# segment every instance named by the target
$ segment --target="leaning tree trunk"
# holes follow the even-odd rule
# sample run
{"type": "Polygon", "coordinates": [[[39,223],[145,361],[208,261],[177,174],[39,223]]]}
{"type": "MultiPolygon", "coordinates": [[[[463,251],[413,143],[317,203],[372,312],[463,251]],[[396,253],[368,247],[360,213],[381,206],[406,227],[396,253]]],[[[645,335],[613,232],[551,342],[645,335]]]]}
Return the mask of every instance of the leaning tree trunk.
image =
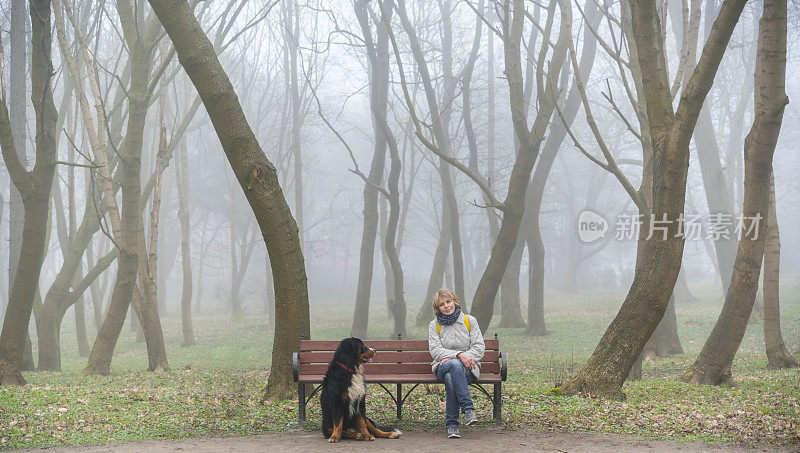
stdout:
{"type": "Polygon", "coordinates": [[[764,251],[766,228],[770,197],[770,180],[774,150],[779,134],[785,107],[788,103],[785,87],[787,17],[787,0],[765,0],[759,28],[758,50],[755,77],[755,112],[753,124],[745,142],[744,155],[745,175],[743,207],[744,230],[739,244],[732,278],[722,311],[714,328],[693,365],[683,376],[684,381],[695,383],[717,385],[731,380],[731,366],[744,334],[757,291],[764,251]]]}
{"type": "Polygon", "coordinates": [[[780,251],[781,247],[777,217],[774,183],[774,176],[770,175],[769,209],[767,217],[767,232],[764,255],[763,296],[763,330],[769,369],[791,368],[800,366],[797,360],[788,350],[782,337],[780,322],[779,288],[780,278],[780,251]]]}
{"type": "Polygon", "coordinates": [[[230,164],[254,212],[267,246],[275,278],[276,324],[272,355],[272,364],[268,382],[264,392],[266,398],[289,398],[295,394],[291,366],[291,354],[299,349],[300,335],[310,338],[310,325],[306,271],[297,227],[279,184],[274,165],[267,159],[245,117],[229,78],[222,67],[211,43],[205,35],[187,2],[183,0],[148,0],[172,40],[181,63],[201,96],[230,164]]]}
{"type": "Polygon", "coordinates": [[[52,94],[51,83],[53,72],[51,56],[51,45],[50,0],[30,0],[32,32],[31,74],[32,96],[36,119],[36,158],[33,170],[28,172],[17,156],[13,135],[5,102],[0,103],[0,145],[5,163],[14,186],[19,190],[24,206],[24,226],[16,275],[13,281],[0,337],[0,385],[23,385],[25,381],[21,374],[22,352],[26,342],[29,322],[43,261],[47,237],[49,204],[55,167],[56,153],[55,143],[57,114],[52,94]]]}
{"type": "Polygon", "coordinates": [[[683,213],[689,156],[689,144],[700,108],[710,88],[728,42],[746,1],[742,0],[726,0],[723,4],[697,66],[683,92],[676,111],[673,107],[659,17],[654,3],[643,1],[631,1],[633,35],[641,69],[650,135],[653,139],[653,204],[651,210],[659,220],[667,220],[669,227],[666,234],[654,234],[646,243],[638,270],[625,301],[585,365],[564,384],[564,391],[568,394],[582,392],[615,398],[624,398],[621,388],[633,365],[664,314],[681,266],[684,239],[676,235],[679,216],[683,213]]]}

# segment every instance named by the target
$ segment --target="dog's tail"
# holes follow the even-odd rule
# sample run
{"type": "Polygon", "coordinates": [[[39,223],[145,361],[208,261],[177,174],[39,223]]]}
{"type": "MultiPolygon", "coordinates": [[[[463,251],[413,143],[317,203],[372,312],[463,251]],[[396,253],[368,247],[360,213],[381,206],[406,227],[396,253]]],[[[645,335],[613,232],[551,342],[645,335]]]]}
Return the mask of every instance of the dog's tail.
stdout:
{"type": "Polygon", "coordinates": [[[398,428],[391,426],[380,426],[376,424],[373,420],[368,417],[365,417],[368,422],[377,429],[384,432],[391,433],[396,433],[398,436],[402,434],[402,430],[401,432],[398,428]]]}

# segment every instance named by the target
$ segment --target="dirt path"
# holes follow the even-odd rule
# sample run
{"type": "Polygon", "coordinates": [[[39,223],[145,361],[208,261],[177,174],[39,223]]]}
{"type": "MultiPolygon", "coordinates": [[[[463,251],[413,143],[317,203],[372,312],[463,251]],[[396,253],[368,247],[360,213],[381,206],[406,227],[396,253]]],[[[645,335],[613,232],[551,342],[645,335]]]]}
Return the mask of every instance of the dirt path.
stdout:
{"type": "Polygon", "coordinates": [[[461,453],[515,452],[520,451],[545,452],[647,452],[651,451],[716,452],[799,451],[795,448],[750,448],[738,446],[715,446],[700,442],[684,443],[650,440],[632,436],[563,432],[537,432],[525,430],[511,430],[493,427],[477,427],[462,431],[463,439],[447,439],[443,430],[427,430],[404,433],[398,440],[379,439],[373,442],[344,440],[338,444],[328,444],[320,433],[300,432],[285,434],[266,434],[248,437],[220,437],[157,441],[156,440],[95,446],[60,448],[53,447],[17,451],[22,452],[119,452],[123,453],[144,452],[271,452],[286,453],[323,451],[328,452],[347,452],[378,451],[382,453],[441,452],[445,446],[461,453]]]}

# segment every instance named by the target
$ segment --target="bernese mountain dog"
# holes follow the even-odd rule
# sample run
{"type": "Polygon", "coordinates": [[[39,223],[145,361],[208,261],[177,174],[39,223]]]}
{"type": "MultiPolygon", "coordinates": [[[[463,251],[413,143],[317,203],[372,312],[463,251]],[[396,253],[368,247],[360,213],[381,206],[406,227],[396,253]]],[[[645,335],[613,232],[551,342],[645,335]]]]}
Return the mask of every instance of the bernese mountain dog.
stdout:
{"type": "Polygon", "coordinates": [[[365,411],[366,388],[363,364],[369,362],[375,354],[375,349],[367,348],[359,338],[346,338],[340,342],[329,365],[322,384],[321,401],[323,435],[331,442],[338,442],[342,438],[351,438],[361,440],[373,440],[377,437],[394,439],[399,437],[401,432],[393,428],[377,427],[373,421],[366,416],[365,411]]]}

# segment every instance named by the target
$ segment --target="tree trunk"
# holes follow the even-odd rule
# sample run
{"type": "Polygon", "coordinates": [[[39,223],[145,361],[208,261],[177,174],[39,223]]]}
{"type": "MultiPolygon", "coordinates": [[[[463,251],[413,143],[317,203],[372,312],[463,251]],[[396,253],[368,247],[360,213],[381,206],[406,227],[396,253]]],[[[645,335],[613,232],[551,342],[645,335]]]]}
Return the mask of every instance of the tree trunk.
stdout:
{"type": "Polygon", "coordinates": [[[512,253],[501,283],[501,319],[498,327],[513,328],[527,327],[521,312],[519,281],[521,270],[521,260],[525,242],[518,234],[517,243],[512,253]]]}
{"type": "MultiPolygon", "coordinates": [[[[112,356],[128,310],[135,293],[139,260],[147,258],[140,255],[144,249],[141,243],[144,236],[141,209],[141,158],[145,123],[149,100],[148,88],[154,37],[158,29],[151,25],[143,37],[135,23],[132,5],[119,1],[117,8],[125,38],[128,45],[131,74],[130,82],[127,93],[129,112],[124,144],[120,151],[122,175],[121,179],[122,203],[118,233],[114,232],[116,244],[119,253],[117,274],[108,309],[82,374],[109,374],[112,356]]],[[[139,311],[139,317],[143,324],[151,321],[150,314],[139,311]]]]}
{"type": "Polygon", "coordinates": [[[745,188],[742,211],[743,221],[743,233],[738,248],[732,278],[722,311],[715,326],[690,370],[684,374],[683,381],[695,383],[717,385],[731,380],[731,366],[744,334],[754,303],[763,258],[770,197],[770,180],[774,150],[778,137],[785,107],[788,103],[785,87],[787,17],[786,0],[765,0],[759,28],[758,50],[755,77],[755,112],[753,124],[745,142],[744,156],[745,174],[745,188]]]}
{"type": "Polygon", "coordinates": [[[432,300],[433,295],[442,285],[449,250],[451,243],[450,237],[451,229],[449,225],[450,214],[448,209],[442,204],[442,224],[439,239],[433,260],[431,273],[424,297],[416,318],[416,326],[421,327],[426,326],[430,321],[433,315],[432,300]]]}
{"type": "Polygon", "coordinates": [[[774,183],[774,176],[770,175],[769,209],[767,217],[767,235],[765,239],[763,288],[763,330],[769,369],[791,368],[800,366],[797,360],[789,351],[783,339],[780,323],[779,287],[780,279],[780,253],[781,247],[777,216],[774,183]]]}
{"type": "Polygon", "coordinates": [[[663,317],[643,349],[643,353],[645,357],[664,357],[675,354],[681,354],[684,352],[680,343],[677,331],[677,325],[675,309],[675,296],[674,291],[669,300],[667,308],[663,317]]]}
{"type": "Polygon", "coordinates": [[[654,3],[631,1],[633,35],[641,70],[649,133],[653,140],[653,179],[652,210],[658,220],[665,219],[669,226],[665,234],[655,234],[645,243],[640,265],[625,301],[585,366],[565,383],[564,390],[567,394],[583,392],[615,398],[624,398],[621,387],[642,350],[664,314],[681,266],[684,239],[676,235],[679,216],[683,213],[689,155],[689,143],[701,106],[710,88],[729,39],[745,4],[744,0],[726,0],[716,20],[699,62],[681,96],[677,111],[673,111],[672,97],[666,67],[660,21],[654,3]]]}
{"type": "Polygon", "coordinates": [[[26,345],[28,325],[41,271],[46,245],[49,205],[55,167],[56,151],[55,143],[57,114],[52,95],[51,82],[52,75],[50,5],[50,0],[31,0],[32,47],[31,60],[32,99],[36,117],[36,158],[33,170],[28,173],[17,155],[8,111],[4,102],[0,104],[0,144],[7,169],[14,185],[20,192],[24,207],[24,226],[16,275],[24,278],[14,278],[0,338],[0,385],[23,385],[25,381],[21,374],[22,352],[26,345]]]}
{"type": "Polygon", "coordinates": [[[191,236],[190,227],[189,190],[188,165],[186,139],[182,139],[178,149],[176,167],[176,181],[178,193],[178,214],[181,231],[181,238],[180,242],[182,269],[181,314],[183,339],[181,345],[185,347],[194,346],[196,342],[193,331],[192,312],[192,292],[193,286],[190,241],[191,236]]]}
{"type": "MultiPolygon", "coordinates": [[[[94,324],[97,331],[102,324],[102,322],[104,313],[103,312],[105,292],[105,283],[101,287],[100,281],[96,280],[92,282],[90,287],[92,303],[94,324]]],[[[92,268],[94,265],[93,246],[89,246],[86,251],[88,268],[92,268]]]]}
{"type": "Polygon", "coordinates": [[[381,239],[381,252],[384,271],[384,278],[386,301],[387,315],[387,319],[393,319],[394,291],[394,275],[388,253],[385,246],[386,242],[389,215],[386,196],[379,201],[380,208],[379,235],[381,239]]]}
{"type": "Polygon", "coordinates": [[[303,195],[302,152],[300,144],[301,120],[300,115],[301,105],[298,74],[298,51],[300,35],[299,30],[299,3],[295,0],[282,2],[286,8],[284,12],[285,16],[284,39],[288,40],[289,60],[289,83],[291,103],[291,152],[293,161],[294,191],[294,211],[298,226],[301,247],[304,241],[304,226],[303,195]]]}
{"type": "MultiPolygon", "coordinates": [[[[527,106],[523,105],[523,86],[520,49],[524,9],[522,0],[515,0],[512,21],[504,39],[505,71],[508,79],[512,119],[516,135],[520,143],[520,148],[510,174],[508,192],[503,204],[503,220],[488,262],[474,295],[472,313],[485,331],[492,320],[494,301],[501,281],[517,241],[525,206],[525,196],[530,177],[554,109],[558,78],[566,58],[568,42],[571,38],[568,24],[571,20],[571,5],[563,0],[558,3],[561,14],[558,38],[545,76],[542,61],[538,69],[537,78],[546,81],[546,86],[539,86],[539,107],[532,128],[528,130],[527,106]]],[[[548,19],[546,39],[550,39],[549,30],[552,26],[555,4],[552,4],[548,19]]]]}
{"type": "MultiPolygon", "coordinates": [[[[545,260],[545,250],[541,236],[541,231],[539,225],[539,209],[530,212],[537,217],[533,220],[527,240],[527,245],[529,253],[529,273],[528,296],[528,324],[525,333],[531,336],[544,336],[548,334],[544,316],[544,294],[545,260]]],[[[533,180],[536,181],[535,175],[533,180]]]]}
{"type": "MultiPolygon", "coordinates": [[[[158,233],[163,173],[165,166],[165,155],[167,146],[165,108],[164,94],[167,88],[162,83],[162,95],[159,101],[159,137],[154,174],[155,178],[149,223],[149,251],[144,235],[144,228],[139,243],[139,255],[148,258],[139,260],[138,269],[139,280],[142,288],[142,305],[139,311],[145,338],[148,357],[148,371],[164,371],[169,369],[159,312],[158,285],[158,233]]],[[[161,50],[162,64],[166,46],[162,40],[161,50]]]]}
{"type": "MultiPolygon", "coordinates": [[[[24,0],[13,0],[11,6],[10,53],[9,59],[10,69],[9,112],[13,138],[17,155],[24,168],[27,161],[26,144],[26,83],[27,61],[26,39],[27,9],[24,0]]],[[[23,201],[18,188],[14,184],[10,178],[9,246],[9,265],[8,269],[9,285],[9,303],[20,256],[25,216],[23,201]]],[[[29,360],[26,345],[22,360],[21,367],[22,371],[30,371],[34,369],[33,362],[29,360]]],[[[30,342],[27,325],[24,334],[26,344],[30,342]]]]}
{"type": "MultiPolygon", "coordinates": [[[[444,87],[442,91],[442,103],[448,103],[440,109],[440,103],[437,99],[427,62],[417,35],[408,17],[404,2],[399,2],[397,10],[402,24],[408,36],[412,52],[425,93],[426,102],[430,115],[438,119],[431,124],[436,144],[443,154],[447,156],[453,156],[451,139],[449,135],[449,128],[452,111],[449,103],[455,96],[457,81],[452,72],[452,29],[450,16],[452,12],[450,1],[446,0],[439,5],[442,18],[442,66],[444,77],[444,87]]],[[[453,180],[448,163],[439,155],[438,171],[442,182],[443,201],[444,209],[448,209],[450,216],[450,239],[452,243],[454,279],[456,294],[463,294],[463,258],[460,232],[458,206],[454,191],[453,180]]]]}
{"type": "Polygon", "coordinates": [[[148,0],[174,44],[180,61],[201,96],[227,157],[252,208],[267,246],[275,279],[276,323],[269,380],[265,389],[265,398],[288,398],[294,395],[295,386],[292,379],[291,354],[299,349],[300,335],[310,338],[310,327],[307,280],[297,225],[292,216],[278,182],[276,169],[266,157],[248,124],[229,79],[220,64],[213,47],[201,28],[185,0],[148,0]]]}
{"type": "Polygon", "coordinates": [[[377,114],[385,117],[387,111],[388,81],[388,37],[385,27],[380,24],[377,25],[377,44],[373,43],[372,30],[364,3],[357,1],[352,3],[366,43],[365,50],[370,61],[369,70],[370,102],[374,141],[373,156],[368,177],[369,183],[365,184],[363,192],[364,199],[363,210],[364,222],[361,240],[357,289],[353,320],[350,331],[351,337],[366,338],[369,321],[369,305],[374,268],[375,242],[378,229],[378,186],[382,183],[386,156],[386,134],[382,125],[378,124],[377,114]]]}
{"type": "MultiPolygon", "coordinates": [[[[26,143],[26,73],[27,69],[26,36],[27,13],[26,0],[12,0],[11,4],[9,72],[9,90],[8,95],[10,120],[13,140],[18,158],[23,163],[27,162],[26,143]]],[[[20,253],[20,248],[23,230],[24,208],[20,193],[10,178],[10,202],[9,264],[8,268],[9,294],[12,288],[20,253]]]]}
{"type": "Polygon", "coordinates": [[[406,305],[404,297],[403,273],[396,246],[397,229],[401,210],[398,185],[401,169],[401,163],[397,145],[393,135],[388,129],[388,123],[385,117],[379,117],[380,123],[386,127],[387,142],[390,152],[391,163],[388,181],[388,197],[390,205],[390,210],[384,246],[390,263],[393,277],[392,282],[394,293],[393,303],[390,307],[394,321],[393,338],[395,333],[399,337],[406,337],[406,305]]]}

